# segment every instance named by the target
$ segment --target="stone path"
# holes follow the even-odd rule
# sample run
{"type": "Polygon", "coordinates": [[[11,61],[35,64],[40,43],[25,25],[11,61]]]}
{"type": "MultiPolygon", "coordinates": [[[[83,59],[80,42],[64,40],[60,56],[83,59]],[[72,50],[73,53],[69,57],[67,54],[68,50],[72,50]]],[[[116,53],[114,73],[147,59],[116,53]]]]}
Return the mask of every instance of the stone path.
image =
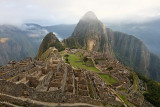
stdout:
{"type": "MultiPolygon", "coordinates": [[[[76,107],[76,106],[81,107],[100,107],[98,106],[97,106],[85,103],[52,103],[39,101],[28,99],[30,98],[16,97],[13,96],[0,93],[0,97],[7,96],[5,97],[11,98],[15,100],[23,101],[24,102],[28,102],[28,103],[33,105],[33,104],[37,106],[53,107],[57,106],[57,107],[61,106],[76,107]]],[[[6,102],[4,102],[0,101],[0,104],[4,104],[9,105],[14,107],[18,107],[20,106],[16,106],[10,103],[6,102]]]]}

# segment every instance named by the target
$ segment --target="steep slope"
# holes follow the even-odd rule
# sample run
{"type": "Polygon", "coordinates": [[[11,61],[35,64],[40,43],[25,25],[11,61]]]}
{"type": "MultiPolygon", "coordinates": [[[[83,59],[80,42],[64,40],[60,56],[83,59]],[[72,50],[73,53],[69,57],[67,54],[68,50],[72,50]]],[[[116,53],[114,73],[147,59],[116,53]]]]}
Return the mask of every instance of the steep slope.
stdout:
{"type": "Polygon", "coordinates": [[[17,61],[22,59],[26,57],[35,57],[38,50],[40,44],[44,36],[46,35],[47,31],[41,27],[31,24],[25,24],[20,27],[9,25],[0,25],[0,65],[8,64],[6,63],[11,60],[15,60],[17,61]]]}
{"type": "Polygon", "coordinates": [[[109,24],[111,25],[106,24],[107,26],[108,27],[116,31],[118,31],[133,35],[143,41],[144,44],[146,45],[150,52],[154,53],[155,54],[160,56],[160,30],[159,31],[160,25],[160,18],[155,19],[148,21],[150,22],[137,23],[127,24],[121,23],[123,24],[109,24]]]}
{"type": "Polygon", "coordinates": [[[150,73],[150,76],[152,79],[160,82],[160,58],[154,54],[150,53],[150,58],[149,65],[148,69],[150,73]]]}
{"type": "Polygon", "coordinates": [[[32,46],[32,42],[29,41],[29,37],[27,36],[27,32],[23,31],[16,27],[8,25],[4,25],[0,26],[0,65],[4,65],[5,64],[10,60],[19,60],[25,57],[32,56],[30,57],[34,56],[33,57],[35,56],[34,50],[34,47],[32,46]]]}
{"type": "Polygon", "coordinates": [[[42,42],[38,51],[38,53],[36,57],[37,58],[38,58],[48,49],[50,48],[48,47],[54,47],[58,49],[60,51],[64,50],[64,48],[61,43],[57,38],[52,32],[51,32],[47,34],[44,38],[42,42]]]}
{"type": "Polygon", "coordinates": [[[117,59],[122,62],[126,65],[131,67],[134,68],[135,71],[140,72],[140,73],[153,79],[154,80],[160,81],[159,77],[160,75],[160,69],[159,67],[160,61],[159,57],[149,52],[149,51],[145,45],[144,46],[143,42],[135,37],[134,36],[119,32],[115,32],[108,28],[107,29],[107,30],[109,37],[110,42],[114,51],[114,53],[117,59]]]}
{"type": "Polygon", "coordinates": [[[108,43],[108,38],[105,26],[98,20],[96,16],[93,12],[89,11],[81,18],[74,31],[72,34],[72,36],[67,39],[63,40],[64,45],[67,47],[75,47],[89,50],[94,51],[103,52],[110,56],[112,56],[110,47],[108,43]]]}

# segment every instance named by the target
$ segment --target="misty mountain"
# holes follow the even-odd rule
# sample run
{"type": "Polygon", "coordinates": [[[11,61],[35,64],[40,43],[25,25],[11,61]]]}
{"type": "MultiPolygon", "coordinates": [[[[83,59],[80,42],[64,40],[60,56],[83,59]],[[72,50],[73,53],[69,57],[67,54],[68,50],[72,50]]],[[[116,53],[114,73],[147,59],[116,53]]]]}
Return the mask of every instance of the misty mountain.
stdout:
{"type": "MultiPolygon", "coordinates": [[[[31,57],[35,57],[35,56],[37,53],[41,42],[45,35],[49,32],[55,32],[57,38],[62,39],[67,38],[73,34],[71,33],[75,30],[73,29],[77,26],[75,24],[71,25],[65,25],[45,26],[41,26],[37,24],[32,23],[28,23],[26,24],[25,24],[21,27],[17,27],[8,25],[4,25],[0,27],[0,38],[3,39],[7,39],[5,43],[0,43],[1,52],[0,53],[0,65],[4,65],[5,64],[10,60],[18,60],[23,59],[23,58],[28,56],[31,57]],[[14,40],[14,44],[12,43],[14,40]],[[11,39],[12,41],[12,42],[10,41],[11,39]],[[12,50],[13,48],[14,50],[14,51],[12,50]],[[9,40],[8,38],[9,36],[9,40]]],[[[159,36],[160,32],[158,29],[160,21],[158,20],[155,21],[142,24],[136,24],[116,25],[110,25],[106,26],[109,27],[113,29],[114,30],[122,31],[135,36],[141,40],[142,40],[149,50],[155,54],[155,52],[158,56],[159,52],[159,42],[160,44],[159,36]]],[[[155,55],[150,55],[153,56],[155,55]]]]}
{"type": "Polygon", "coordinates": [[[49,32],[54,32],[59,40],[61,40],[70,36],[75,26],[76,25],[64,25],[46,26],[41,26],[37,24],[31,23],[27,23],[20,26],[6,25],[0,25],[0,61],[0,65],[4,65],[8,63],[8,61],[12,60],[16,60],[17,61],[22,59],[26,57],[35,57],[38,51],[40,45],[45,35],[49,32]]]}
{"type": "MultiPolygon", "coordinates": [[[[160,56],[160,30],[159,32],[160,24],[160,19],[158,19],[156,20],[144,23],[141,23],[137,24],[139,23],[127,24],[110,24],[104,23],[108,29],[109,28],[110,28],[114,30],[114,31],[118,31],[123,32],[128,34],[133,35],[141,40],[142,40],[149,50],[151,52],[155,54],[160,56]]],[[[72,25],[62,25],[48,26],[43,28],[47,29],[50,32],[56,32],[61,39],[67,38],[68,37],[72,35],[72,31],[73,32],[76,25],[74,24],[72,25]]]]}
{"type": "Polygon", "coordinates": [[[73,35],[68,38],[63,40],[63,44],[64,43],[66,47],[70,47],[71,48],[73,47],[86,49],[92,51],[104,52],[105,53],[110,57],[112,57],[112,55],[109,47],[110,47],[108,43],[108,38],[106,29],[104,25],[96,16],[93,12],[87,12],[80,20],[77,25],[72,34],[73,35]]]}
{"type": "Polygon", "coordinates": [[[69,35],[70,37],[72,33],[76,25],[77,24],[68,25],[62,24],[62,25],[48,26],[44,26],[43,28],[47,30],[49,32],[53,32],[57,33],[57,36],[62,39],[65,39],[69,37],[69,35]]]}
{"type": "Polygon", "coordinates": [[[37,26],[29,25],[23,25],[19,27],[17,27],[9,25],[1,25],[0,28],[0,65],[3,65],[7,63],[8,61],[13,60],[20,60],[26,57],[35,57],[38,50],[40,44],[43,38],[48,32],[46,30],[38,28],[37,26]]]}
{"type": "Polygon", "coordinates": [[[156,19],[158,20],[149,21],[151,22],[141,23],[125,24],[115,25],[117,24],[113,24],[107,25],[106,23],[107,27],[111,28],[116,31],[120,31],[125,33],[133,35],[143,41],[144,43],[151,52],[160,56],[160,30],[159,31],[160,25],[160,19],[156,19]]]}

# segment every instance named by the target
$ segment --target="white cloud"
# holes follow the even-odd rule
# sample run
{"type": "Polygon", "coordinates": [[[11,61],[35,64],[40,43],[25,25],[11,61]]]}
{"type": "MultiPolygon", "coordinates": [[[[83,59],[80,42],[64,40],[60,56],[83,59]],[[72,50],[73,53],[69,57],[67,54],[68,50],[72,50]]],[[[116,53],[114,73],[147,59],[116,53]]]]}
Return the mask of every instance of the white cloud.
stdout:
{"type": "Polygon", "coordinates": [[[55,34],[59,41],[62,41],[63,40],[59,35],[58,33],[54,32],[52,33],[55,34]]]}
{"type": "Polygon", "coordinates": [[[39,24],[45,25],[64,24],[62,23],[70,24],[77,23],[79,19],[84,14],[88,11],[94,11],[99,19],[106,21],[117,22],[127,21],[129,22],[140,21],[138,22],[149,20],[159,16],[160,14],[160,0],[0,0],[0,24],[20,24],[26,22],[38,23],[39,24]]]}

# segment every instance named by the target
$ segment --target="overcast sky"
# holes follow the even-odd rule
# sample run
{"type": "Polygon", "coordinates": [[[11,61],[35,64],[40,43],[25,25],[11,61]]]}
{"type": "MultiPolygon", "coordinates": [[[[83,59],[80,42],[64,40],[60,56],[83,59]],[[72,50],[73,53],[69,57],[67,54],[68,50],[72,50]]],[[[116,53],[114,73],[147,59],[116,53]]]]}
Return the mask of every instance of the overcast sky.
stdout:
{"type": "Polygon", "coordinates": [[[94,11],[98,18],[104,22],[111,23],[122,23],[143,22],[153,20],[159,18],[160,14],[160,0],[0,0],[0,24],[13,24],[15,25],[25,23],[36,23],[42,25],[46,25],[67,24],[73,24],[77,23],[80,18],[88,11],[94,11]]]}

